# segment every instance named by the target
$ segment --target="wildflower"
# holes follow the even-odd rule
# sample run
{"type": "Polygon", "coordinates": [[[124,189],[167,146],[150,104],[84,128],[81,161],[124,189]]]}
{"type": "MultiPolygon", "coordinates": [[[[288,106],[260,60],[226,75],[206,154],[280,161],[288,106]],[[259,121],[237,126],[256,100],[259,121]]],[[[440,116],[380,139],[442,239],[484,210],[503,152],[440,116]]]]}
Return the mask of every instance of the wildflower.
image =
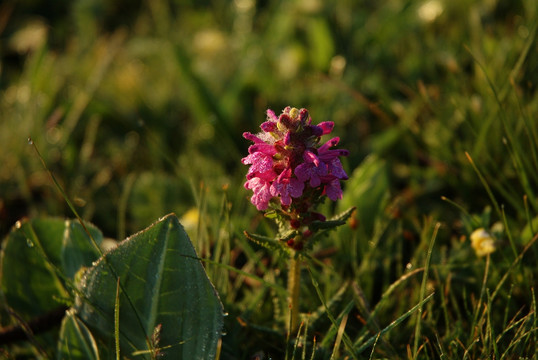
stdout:
{"type": "Polygon", "coordinates": [[[474,230],[470,237],[471,241],[471,245],[475,251],[476,255],[480,257],[487,255],[495,251],[496,249],[495,239],[488,232],[482,228],[474,230]]]}
{"type": "Polygon", "coordinates": [[[320,145],[321,137],[332,132],[335,123],[326,121],[314,126],[307,110],[286,107],[278,118],[272,110],[267,110],[267,120],[260,125],[262,132],[255,134],[247,132],[242,135],[254,143],[248,148],[249,155],[242,159],[242,163],[250,166],[246,176],[245,188],[252,190],[251,202],[260,210],[267,210],[271,205],[271,211],[266,213],[267,217],[275,218],[279,228],[277,236],[273,239],[245,232],[248,238],[271,249],[279,246],[291,255],[288,276],[288,285],[290,317],[288,330],[290,334],[295,332],[298,326],[300,278],[300,255],[312,247],[315,240],[315,233],[322,228],[325,231],[343,224],[354,209],[349,210],[332,220],[326,221],[325,216],[313,210],[326,197],[334,201],[343,197],[340,181],[348,178],[340,160],[340,156],[347,156],[349,151],[335,148],[340,138],[335,137],[320,145]]]}
{"type": "Polygon", "coordinates": [[[342,166],[339,157],[348,155],[348,150],[334,149],[340,138],[334,137],[319,147],[321,136],[332,133],[334,122],[326,121],[314,126],[307,110],[286,107],[278,118],[272,110],[267,110],[267,120],[260,125],[262,132],[255,134],[247,132],[242,135],[254,143],[249,148],[249,155],[242,159],[242,163],[250,166],[244,187],[253,191],[251,202],[260,210],[266,210],[273,199],[278,206],[278,199],[282,208],[286,209],[294,205],[300,212],[307,212],[319,199],[315,198],[325,195],[333,201],[342,198],[342,191],[339,180],[346,180],[348,177],[342,166]]]}

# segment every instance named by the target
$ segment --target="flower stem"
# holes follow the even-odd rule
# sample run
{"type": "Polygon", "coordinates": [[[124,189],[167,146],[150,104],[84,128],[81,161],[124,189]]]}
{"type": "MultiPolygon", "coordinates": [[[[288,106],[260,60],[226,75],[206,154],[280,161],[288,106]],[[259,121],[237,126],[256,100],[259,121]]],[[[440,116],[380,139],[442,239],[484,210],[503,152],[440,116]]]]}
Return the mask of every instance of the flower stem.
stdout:
{"type": "Polygon", "coordinates": [[[299,313],[299,304],[300,282],[300,268],[301,262],[296,256],[292,256],[289,263],[288,282],[288,291],[289,319],[289,325],[288,332],[290,336],[296,331],[298,327],[299,313]]]}

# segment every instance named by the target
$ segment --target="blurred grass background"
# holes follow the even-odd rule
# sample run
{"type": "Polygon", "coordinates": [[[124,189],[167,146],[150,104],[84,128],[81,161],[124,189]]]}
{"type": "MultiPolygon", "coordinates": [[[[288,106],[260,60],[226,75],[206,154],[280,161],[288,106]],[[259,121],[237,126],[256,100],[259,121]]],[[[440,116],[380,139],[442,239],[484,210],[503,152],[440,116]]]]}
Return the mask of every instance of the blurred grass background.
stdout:
{"type": "MultiPolygon", "coordinates": [[[[246,169],[239,161],[247,152],[248,142],[240,136],[245,131],[256,132],[268,107],[278,113],[287,105],[308,108],[315,122],[333,120],[341,146],[351,151],[343,166],[353,177],[344,187],[349,194],[336,209],[328,203],[326,211],[342,210],[347,206],[358,206],[358,231],[346,227],[323,246],[336,246],[333,265],[341,278],[372,277],[361,284],[367,297],[375,304],[384,289],[406,271],[422,264],[435,221],[442,224],[433,261],[448,266],[437,274],[439,283],[458,275],[475,290],[481,282],[470,263],[476,259],[468,244],[461,241],[475,227],[489,227],[497,220],[513,229],[513,244],[519,251],[534,234],[533,220],[537,215],[538,141],[538,52],[536,34],[538,3],[533,0],[435,0],[413,1],[402,0],[325,2],[318,0],[272,1],[237,0],[233,1],[110,1],[98,0],[57,1],[7,0],[0,3],[0,234],[5,235],[16,220],[24,216],[72,216],[27,140],[29,135],[85,220],[93,221],[108,237],[119,239],[140,230],[168,212],[176,212],[204,256],[263,275],[267,261],[241,237],[243,229],[271,232],[249,201],[242,184],[246,169]],[[494,202],[464,153],[468,152],[491,187],[494,202]],[[442,195],[463,208],[464,212],[441,198],[442,195]],[[217,244],[216,256],[206,251],[217,244]],[[450,272],[459,266],[460,274],[450,272]]],[[[243,294],[237,289],[244,280],[231,282],[217,266],[212,276],[226,305],[245,315],[265,293],[243,294]]],[[[227,341],[231,350],[242,346],[239,324],[227,341]]],[[[505,236],[506,251],[498,259],[508,265],[515,257],[505,236]]],[[[387,322],[417,301],[386,311],[387,322]]],[[[342,284],[328,281],[323,291],[330,298],[342,284]]],[[[523,272],[526,285],[536,284],[536,269],[523,272]]],[[[305,309],[320,305],[315,295],[305,295],[305,309]]],[[[446,308],[438,326],[446,326],[453,309],[446,308]]],[[[270,322],[272,311],[255,319],[257,323],[270,322]]],[[[522,292],[520,304],[531,303],[530,293],[522,292]]],[[[263,339],[254,337],[254,350],[263,339]]]]}

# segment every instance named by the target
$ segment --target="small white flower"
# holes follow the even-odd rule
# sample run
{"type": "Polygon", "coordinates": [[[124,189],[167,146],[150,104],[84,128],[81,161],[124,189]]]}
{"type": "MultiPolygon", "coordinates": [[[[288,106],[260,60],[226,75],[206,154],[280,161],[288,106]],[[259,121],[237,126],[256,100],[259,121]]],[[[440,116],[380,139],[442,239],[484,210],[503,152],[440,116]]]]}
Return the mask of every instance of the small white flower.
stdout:
{"type": "Polygon", "coordinates": [[[474,230],[470,237],[471,241],[471,245],[475,251],[476,255],[480,257],[487,255],[495,251],[496,249],[495,239],[488,232],[482,228],[474,230]]]}

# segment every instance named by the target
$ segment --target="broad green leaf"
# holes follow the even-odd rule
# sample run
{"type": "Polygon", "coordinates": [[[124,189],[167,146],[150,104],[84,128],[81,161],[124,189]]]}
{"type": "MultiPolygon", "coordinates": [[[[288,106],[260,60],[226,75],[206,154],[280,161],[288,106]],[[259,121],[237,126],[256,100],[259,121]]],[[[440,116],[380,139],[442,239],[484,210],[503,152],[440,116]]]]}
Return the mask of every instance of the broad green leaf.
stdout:
{"type": "Polygon", "coordinates": [[[113,350],[114,342],[114,312],[116,299],[117,279],[120,279],[119,312],[119,325],[121,356],[131,357],[150,358],[153,350],[160,349],[160,353],[170,359],[209,359],[214,358],[218,341],[221,335],[223,319],[223,308],[216,291],[207,276],[186,233],[175,215],[170,214],[144,230],[125,240],[99,260],[85,275],[80,285],[81,296],[77,301],[75,308],[79,317],[84,321],[103,346],[113,350]],[[158,343],[149,339],[159,325],[161,329],[158,343]]]}
{"type": "MultiPolygon", "coordinates": [[[[90,267],[94,261],[98,259],[101,255],[78,221],[74,220],[66,220],[64,229],[61,256],[61,264],[65,275],[72,279],[81,267],[90,267]]],[[[101,232],[93,226],[87,226],[87,228],[97,245],[101,244],[103,238],[101,232]]]]}
{"type": "Polygon", "coordinates": [[[100,359],[97,344],[92,334],[82,321],[70,309],[66,314],[62,322],[60,333],[60,337],[58,345],[57,359],[85,360],[96,360],[100,359]]]}
{"type": "Polygon", "coordinates": [[[386,205],[389,195],[389,182],[387,172],[386,163],[382,160],[375,156],[371,155],[365,159],[363,163],[352,174],[346,184],[343,198],[339,204],[339,209],[347,209],[352,207],[356,207],[358,219],[362,228],[366,235],[371,236],[374,230],[376,220],[386,205]]]}
{"type": "MultiPolygon", "coordinates": [[[[7,304],[25,320],[43,314],[56,308],[61,304],[61,299],[70,296],[68,284],[72,281],[77,270],[84,266],[90,266],[99,256],[98,250],[94,248],[81,225],[75,221],[56,218],[43,218],[28,220],[18,221],[3,243],[0,272],[0,285],[7,304]]],[[[98,244],[102,241],[102,236],[98,229],[89,224],[85,224],[98,244]]]]}

